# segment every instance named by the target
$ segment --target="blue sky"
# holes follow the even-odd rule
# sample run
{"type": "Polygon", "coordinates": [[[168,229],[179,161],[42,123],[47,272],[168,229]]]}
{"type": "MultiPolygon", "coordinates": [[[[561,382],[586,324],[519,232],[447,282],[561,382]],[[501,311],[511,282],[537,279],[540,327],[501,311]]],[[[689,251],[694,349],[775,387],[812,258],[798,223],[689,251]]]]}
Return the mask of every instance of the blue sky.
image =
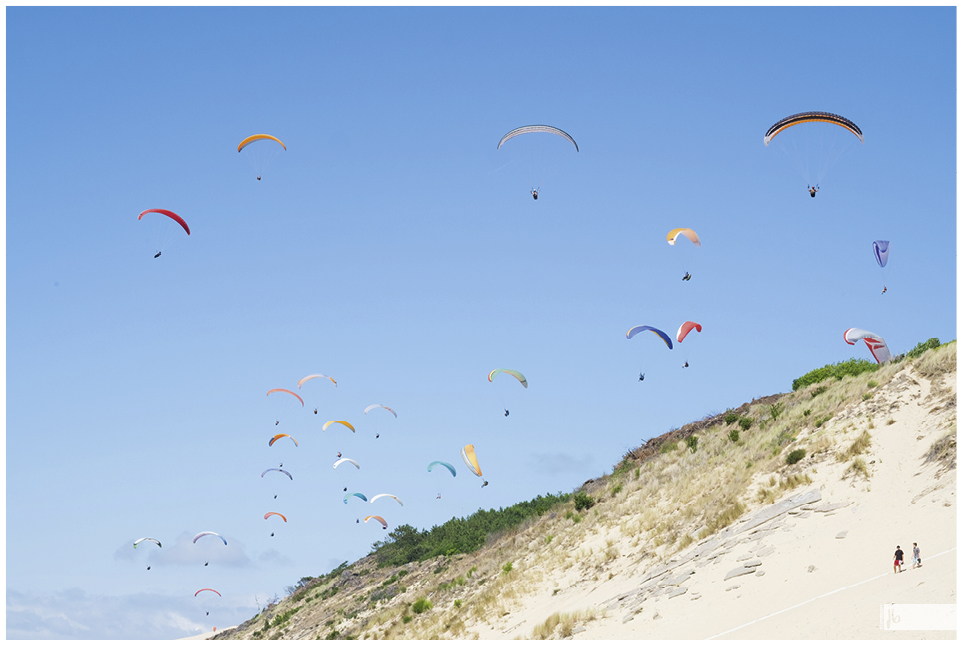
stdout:
{"type": "Polygon", "coordinates": [[[611,470],[625,451],[680,425],[790,387],[793,379],[817,367],[869,352],[843,343],[843,330],[856,326],[879,333],[898,354],[929,338],[956,339],[956,8],[29,8],[7,8],[6,349],[7,639],[168,639],[240,623],[287,586],[363,556],[386,531],[354,520],[373,514],[420,528],[562,490],[611,470]],[[761,140],[775,120],[808,109],[838,113],[855,121],[865,134],[829,169],[814,200],[786,154],[761,140]],[[288,146],[271,159],[260,180],[237,143],[252,133],[272,133],[288,146]],[[672,334],[687,319],[704,326],[671,351],[649,333],[625,340],[628,328],[646,323],[672,334]],[[524,124],[552,124],[573,135],[581,150],[550,134],[523,135],[495,150],[501,135],[524,124]],[[299,391],[306,403],[267,393],[315,372],[334,376],[339,385],[313,379],[299,391]],[[389,491],[405,503],[342,504],[344,487],[370,495],[389,491]],[[136,220],[149,207],[174,210],[190,224],[190,237],[159,218],[136,220]],[[666,232],[681,226],[698,231],[703,247],[666,245],[666,232]],[[488,487],[465,468],[458,450],[474,443],[488,487]],[[870,248],[877,238],[892,241],[891,261],[881,271],[870,248]],[[459,475],[440,479],[425,470],[433,459],[455,464],[459,475]],[[528,389],[506,376],[486,380],[496,366],[525,372],[528,389]],[[228,538],[225,546],[190,539],[206,529],[228,538]],[[210,608],[192,595],[203,587],[223,594],[210,608]],[[164,549],[130,548],[142,536],[159,538],[164,549]],[[289,433],[300,445],[268,444],[274,433],[289,433]],[[349,420],[358,432],[336,426],[320,431],[326,420],[349,420]],[[338,451],[362,465],[332,468],[338,451]],[[260,473],[282,463],[295,479],[260,473]],[[372,402],[391,406],[399,418],[381,410],[362,415],[372,402]],[[287,524],[262,519],[272,509],[288,516],[287,524]]]}

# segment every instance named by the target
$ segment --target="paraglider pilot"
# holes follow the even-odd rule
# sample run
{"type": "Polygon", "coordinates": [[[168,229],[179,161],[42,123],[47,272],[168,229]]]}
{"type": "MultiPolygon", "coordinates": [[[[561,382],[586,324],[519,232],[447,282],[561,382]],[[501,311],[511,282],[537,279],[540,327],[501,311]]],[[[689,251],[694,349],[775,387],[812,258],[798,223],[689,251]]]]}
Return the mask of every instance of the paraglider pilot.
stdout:
{"type": "Polygon", "coordinates": [[[155,259],[161,256],[161,251],[158,251],[154,256],[155,259]]]}
{"type": "Polygon", "coordinates": [[[638,382],[639,381],[644,381],[644,373],[640,373],[638,382]]]}
{"type": "Polygon", "coordinates": [[[509,411],[507,408],[504,413],[504,416],[507,417],[509,416],[509,411]]]}
{"type": "Polygon", "coordinates": [[[537,200],[538,198],[538,189],[537,189],[530,190],[534,200],[537,200]]]}
{"type": "Polygon", "coordinates": [[[688,272],[687,271],[682,279],[685,281],[689,281],[691,278],[691,274],[688,272]]]}
{"type": "Polygon", "coordinates": [[[819,190],[819,185],[814,185],[816,186],[807,186],[808,191],[809,191],[812,198],[814,198],[816,194],[819,190]]]}

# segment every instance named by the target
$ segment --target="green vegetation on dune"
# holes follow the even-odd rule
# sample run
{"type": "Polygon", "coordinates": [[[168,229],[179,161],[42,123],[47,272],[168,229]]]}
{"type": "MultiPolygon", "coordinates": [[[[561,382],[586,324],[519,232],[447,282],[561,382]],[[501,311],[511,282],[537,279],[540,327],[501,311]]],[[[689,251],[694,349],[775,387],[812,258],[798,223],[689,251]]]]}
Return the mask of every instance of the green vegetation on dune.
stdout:
{"type": "Polygon", "coordinates": [[[419,531],[408,524],[400,525],[388,534],[388,540],[373,543],[372,550],[380,566],[399,566],[411,562],[427,560],[434,557],[474,552],[483,546],[489,535],[503,531],[523,523],[527,519],[542,515],[558,504],[570,502],[572,495],[560,493],[556,495],[539,496],[534,499],[496,510],[479,510],[466,518],[454,518],[428,531],[419,531]]]}

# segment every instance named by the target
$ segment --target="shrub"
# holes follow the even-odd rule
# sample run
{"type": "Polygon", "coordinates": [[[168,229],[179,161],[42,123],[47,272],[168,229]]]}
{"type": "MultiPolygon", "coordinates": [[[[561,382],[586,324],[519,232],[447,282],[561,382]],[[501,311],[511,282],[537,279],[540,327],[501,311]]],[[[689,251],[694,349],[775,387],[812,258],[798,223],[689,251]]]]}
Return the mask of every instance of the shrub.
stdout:
{"type": "Polygon", "coordinates": [[[938,338],[931,338],[924,342],[918,343],[914,348],[904,355],[911,358],[918,357],[928,350],[940,347],[940,342],[938,338]]]}
{"type": "Polygon", "coordinates": [[[610,492],[613,497],[623,490],[623,484],[618,484],[612,488],[610,492]]]}
{"type": "Polygon", "coordinates": [[[796,449],[791,452],[787,455],[786,462],[790,465],[794,465],[805,457],[806,453],[804,449],[796,449]]]}
{"type": "Polygon", "coordinates": [[[874,380],[870,380],[867,384],[868,389],[869,388],[875,388],[879,386],[878,382],[874,380]]]}
{"type": "Polygon", "coordinates": [[[744,431],[746,431],[751,427],[753,423],[753,419],[747,416],[745,416],[739,419],[739,424],[744,431]]]}
{"type": "Polygon", "coordinates": [[[846,376],[857,376],[866,372],[874,372],[880,367],[877,363],[864,359],[852,358],[846,361],[828,365],[810,372],[792,381],[792,390],[796,390],[806,386],[819,383],[831,378],[840,379],[846,376]]]}
{"type": "Polygon", "coordinates": [[[587,510],[591,508],[595,505],[595,501],[593,497],[583,492],[578,492],[574,498],[574,504],[577,511],[587,510]]]}
{"type": "Polygon", "coordinates": [[[831,416],[822,416],[824,417],[817,418],[814,424],[814,428],[819,428],[826,422],[831,419],[831,416]]]}
{"type": "Polygon", "coordinates": [[[513,567],[513,566],[512,562],[507,562],[502,568],[503,573],[507,574],[508,573],[512,571],[513,567]]]}
{"type": "Polygon", "coordinates": [[[698,443],[698,438],[694,435],[690,435],[685,441],[687,446],[692,453],[696,452],[698,443]]]}
{"type": "Polygon", "coordinates": [[[423,597],[418,599],[412,606],[412,610],[414,614],[421,614],[428,610],[432,609],[433,605],[430,601],[423,597]]]}
{"type": "Polygon", "coordinates": [[[727,410],[724,416],[724,421],[726,425],[730,425],[737,421],[739,418],[738,414],[737,414],[731,410],[727,410]]]}
{"type": "Polygon", "coordinates": [[[406,624],[410,623],[413,619],[414,618],[410,615],[404,615],[402,618],[402,624],[406,624]]]}
{"type": "Polygon", "coordinates": [[[770,413],[772,420],[776,420],[783,411],[785,406],[778,402],[770,405],[770,413]]]}
{"type": "Polygon", "coordinates": [[[740,437],[739,434],[738,430],[734,429],[733,430],[729,432],[728,437],[730,441],[734,443],[738,442],[740,437]]]}
{"type": "Polygon", "coordinates": [[[462,605],[462,601],[461,599],[457,599],[454,601],[454,605],[456,608],[460,608],[462,605]]]}
{"type": "Polygon", "coordinates": [[[677,442],[673,441],[674,442],[667,442],[662,444],[659,449],[659,453],[661,454],[665,453],[669,453],[677,450],[678,446],[677,447],[677,442]]]}
{"type": "Polygon", "coordinates": [[[865,401],[866,401],[872,398],[872,394],[869,392],[862,394],[862,400],[865,401]]]}
{"type": "Polygon", "coordinates": [[[807,416],[811,415],[812,411],[811,409],[807,409],[803,411],[803,416],[805,417],[809,417],[807,416]]]}
{"type": "Polygon", "coordinates": [[[810,398],[814,398],[819,395],[827,391],[828,387],[824,385],[815,387],[810,393],[810,398]]]}

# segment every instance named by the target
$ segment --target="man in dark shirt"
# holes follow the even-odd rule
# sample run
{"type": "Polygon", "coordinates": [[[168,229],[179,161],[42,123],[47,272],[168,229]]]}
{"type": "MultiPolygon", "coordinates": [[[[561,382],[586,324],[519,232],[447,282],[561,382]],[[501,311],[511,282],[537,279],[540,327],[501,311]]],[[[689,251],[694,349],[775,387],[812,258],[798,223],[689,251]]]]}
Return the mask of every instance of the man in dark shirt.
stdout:
{"type": "Polygon", "coordinates": [[[903,560],[903,552],[898,545],[894,555],[894,573],[901,572],[901,567],[903,560]]]}

